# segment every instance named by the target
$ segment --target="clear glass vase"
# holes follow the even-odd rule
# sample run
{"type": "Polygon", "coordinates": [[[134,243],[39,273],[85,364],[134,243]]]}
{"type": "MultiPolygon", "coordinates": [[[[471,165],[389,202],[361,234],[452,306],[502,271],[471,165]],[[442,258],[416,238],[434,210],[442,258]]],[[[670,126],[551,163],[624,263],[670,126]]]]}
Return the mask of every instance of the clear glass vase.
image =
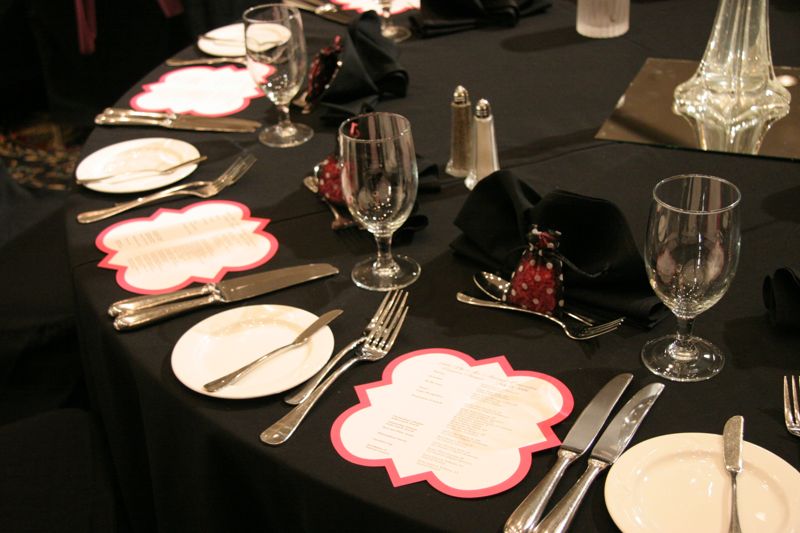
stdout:
{"type": "Polygon", "coordinates": [[[720,0],[711,34],[703,57],[695,74],[675,89],[673,111],[690,121],[697,132],[701,147],[706,150],[731,151],[756,154],[770,126],[788,114],[791,97],[787,89],[781,85],[775,76],[771,57],[768,22],[768,0],[720,0]]]}

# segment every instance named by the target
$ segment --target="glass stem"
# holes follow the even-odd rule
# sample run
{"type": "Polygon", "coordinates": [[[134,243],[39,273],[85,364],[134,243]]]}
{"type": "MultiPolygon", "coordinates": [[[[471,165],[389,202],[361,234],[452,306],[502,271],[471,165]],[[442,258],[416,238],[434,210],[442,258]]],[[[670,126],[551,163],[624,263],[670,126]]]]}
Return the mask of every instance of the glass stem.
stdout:
{"type": "Polygon", "coordinates": [[[290,118],[290,114],[289,105],[284,104],[282,105],[278,105],[276,106],[278,113],[278,128],[281,130],[289,130],[293,127],[290,118]]]}
{"type": "Polygon", "coordinates": [[[388,271],[396,269],[397,267],[391,252],[391,241],[392,237],[390,233],[389,235],[375,235],[375,239],[377,244],[377,256],[374,265],[375,270],[380,271],[388,271]]]}
{"type": "Polygon", "coordinates": [[[674,357],[680,360],[687,360],[696,358],[695,349],[691,341],[694,318],[685,318],[677,317],[677,329],[676,338],[670,351],[674,357]]]}
{"type": "Polygon", "coordinates": [[[382,31],[390,26],[391,6],[391,1],[387,2],[383,1],[385,2],[381,2],[381,19],[380,23],[382,31]]]}

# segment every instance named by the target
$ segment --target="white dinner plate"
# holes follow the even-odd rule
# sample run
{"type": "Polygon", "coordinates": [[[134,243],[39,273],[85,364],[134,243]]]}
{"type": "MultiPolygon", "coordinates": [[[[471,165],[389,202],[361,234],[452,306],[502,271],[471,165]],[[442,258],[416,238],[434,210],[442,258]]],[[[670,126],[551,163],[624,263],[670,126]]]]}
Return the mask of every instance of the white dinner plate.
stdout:
{"type": "MultiPolygon", "coordinates": [[[[134,171],[167,168],[183,161],[191,160],[200,156],[199,152],[192,144],[176,139],[155,137],[136,139],[110,145],[87,156],[76,168],[76,179],[80,180],[134,171]]],[[[147,175],[138,173],[132,177],[122,176],[99,181],[90,181],[82,184],[87,188],[100,192],[111,193],[126,193],[146,191],[162,187],[176,182],[189,175],[197,168],[197,163],[178,168],[169,173],[147,175]]]]}
{"type": "Polygon", "coordinates": [[[237,57],[246,55],[244,40],[244,23],[235,23],[212,30],[199,37],[197,43],[198,48],[205,53],[213,56],[224,57],[237,57]]]}
{"type": "Polygon", "coordinates": [[[235,383],[212,393],[205,390],[202,385],[235,370],[276,348],[290,343],[318,317],[303,309],[278,305],[256,305],[231,309],[212,316],[196,324],[179,339],[173,350],[171,362],[173,371],[179,380],[190,389],[209,396],[231,399],[243,399],[260,397],[282,392],[302,383],[314,375],[330,358],[334,344],[333,334],[327,326],[318,331],[304,344],[269,359],[235,383]]]}
{"type": "MultiPolygon", "coordinates": [[[[605,485],[606,504],[614,522],[625,533],[657,533],[661,532],[702,533],[727,533],[729,524],[731,480],[724,466],[722,436],[702,433],[680,433],[661,436],[642,442],[624,453],[610,469],[605,485]]],[[[742,530],[763,533],[800,533],[800,472],[771,452],[752,443],[744,442],[743,451],[744,468],[737,478],[739,518],[742,530]]]]}

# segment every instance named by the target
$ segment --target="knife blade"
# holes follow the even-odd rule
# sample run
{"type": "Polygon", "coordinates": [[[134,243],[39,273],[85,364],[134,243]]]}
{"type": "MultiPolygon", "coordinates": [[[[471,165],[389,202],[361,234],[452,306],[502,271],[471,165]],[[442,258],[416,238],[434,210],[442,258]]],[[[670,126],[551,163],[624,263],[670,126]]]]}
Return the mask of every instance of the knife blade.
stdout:
{"type": "Polygon", "coordinates": [[[115,316],[114,327],[119,330],[127,330],[142,326],[164,318],[212,304],[235,302],[303,283],[337,274],[340,270],[329,264],[309,264],[264,272],[181,290],[161,295],[148,295],[130,298],[116,302],[109,307],[109,315],[115,316]]]}
{"type": "Polygon", "coordinates": [[[520,504],[509,517],[504,528],[504,533],[529,533],[539,520],[554,490],[567,467],[571,464],[587,450],[599,432],[613,408],[633,378],[631,373],[623,373],[610,380],[593,398],[578,417],[559,448],[556,462],[544,477],[520,504]]]}
{"type": "Polygon", "coordinates": [[[660,383],[653,383],[639,390],[617,413],[592,449],[586,470],[564,497],[545,517],[534,529],[534,533],[562,533],[567,530],[580,504],[595,478],[604,470],[616,461],[630,442],[648,412],[663,390],[664,385],[660,383]]]}
{"type": "Polygon", "coordinates": [[[743,428],[744,420],[742,416],[733,416],[725,423],[723,433],[723,444],[725,468],[731,475],[731,504],[729,533],[740,533],[741,531],[738,514],[737,493],[737,476],[743,467],[742,455],[743,437],[743,428]]]}
{"type": "Polygon", "coordinates": [[[97,125],[141,125],[158,126],[173,129],[204,131],[231,132],[253,132],[262,126],[260,122],[252,120],[227,117],[207,117],[169,113],[145,112],[119,108],[108,108],[94,118],[97,125]]]}

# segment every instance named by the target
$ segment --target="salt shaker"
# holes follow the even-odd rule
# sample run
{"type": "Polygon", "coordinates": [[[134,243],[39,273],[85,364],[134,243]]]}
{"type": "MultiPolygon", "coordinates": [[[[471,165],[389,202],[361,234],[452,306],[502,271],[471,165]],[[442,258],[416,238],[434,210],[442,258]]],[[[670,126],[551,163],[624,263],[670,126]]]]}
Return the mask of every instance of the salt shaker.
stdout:
{"type": "Polygon", "coordinates": [[[473,122],[473,163],[465,180],[465,184],[470,191],[482,179],[493,172],[499,170],[499,165],[492,112],[489,102],[485,99],[481,99],[476,106],[473,122]]]}
{"type": "Polygon", "coordinates": [[[451,104],[451,133],[450,158],[446,166],[446,172],[450,175],[456,177],[464,177],[468,175],[472,160],[472,145],[473,141],[471,107],[468,91],[462,86],[458,86],[455,90],[451,104]]]}

